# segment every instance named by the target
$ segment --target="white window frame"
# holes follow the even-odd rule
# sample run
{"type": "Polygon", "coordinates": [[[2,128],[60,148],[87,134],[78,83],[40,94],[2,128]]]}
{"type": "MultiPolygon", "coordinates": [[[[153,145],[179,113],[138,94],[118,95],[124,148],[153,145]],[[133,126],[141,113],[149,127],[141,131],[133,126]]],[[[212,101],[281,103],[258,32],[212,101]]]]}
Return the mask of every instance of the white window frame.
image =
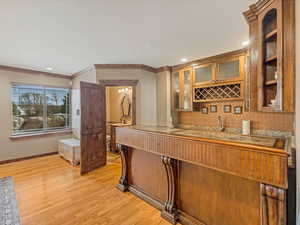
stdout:
{"type": "Polygon", "coordinates": [[[28,135],[41,134],[48,133],[52,133],[66,131],[70,131],[72,128],[72,89],[68,87],[62,86],[57,86],[43,85],[37,84],[21,83],[17,83],[13,82],[15,83],[11,83],[11,85],[10,92],[11,90],[10,97],[11,117],[11,135],[12,137],[28,135]],[[13,111],[13,100],[12,102],[13,95],[13,91],[12,91],[14,86],[33,86],[41,88],[43,91],[44,100],[43,109],[43,128],[39,129],[35,129],[22,132],[15,132],[13,122],[13,116],[14,118],[13,111]],[[68,126],[63,127],[49,128],[47,126],[47,112],[46,93],[46,89],[52,89],[63,89],[68,91],[69,93],[69,111],[68,126]]]}

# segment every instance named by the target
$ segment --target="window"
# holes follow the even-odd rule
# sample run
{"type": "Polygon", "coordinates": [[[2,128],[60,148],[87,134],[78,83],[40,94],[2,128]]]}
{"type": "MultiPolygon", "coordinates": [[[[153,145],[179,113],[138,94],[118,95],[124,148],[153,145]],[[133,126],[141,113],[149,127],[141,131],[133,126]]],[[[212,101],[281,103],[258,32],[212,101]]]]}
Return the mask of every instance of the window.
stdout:
{"type": "Polygon", "coordinates": [[[13,133],[14,135],[27,133],[70,128],[70,90],[61,88],[53,88],[41,86],[22,85],[13,84],[12,89],[12,103],[13,125],[13,133]]]}

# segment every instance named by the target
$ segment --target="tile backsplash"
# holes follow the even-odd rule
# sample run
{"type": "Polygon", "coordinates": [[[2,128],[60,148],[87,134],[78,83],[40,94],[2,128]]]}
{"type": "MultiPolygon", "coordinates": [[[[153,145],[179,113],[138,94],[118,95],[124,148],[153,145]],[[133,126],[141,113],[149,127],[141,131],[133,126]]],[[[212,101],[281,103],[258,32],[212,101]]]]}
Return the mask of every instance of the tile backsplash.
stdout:
{"type": "Polygon", "coordinates": [[[237,106],[242,106],[241,102],[227,102],[229,103],[207,104],[203,104],[202,107],[206,107],[209,109],[211,105],[217,105],[217,112],[212,114],[209,110],[207,115],[200,112],[179,112],[179,124],[184,125],[189,125],[209,127],[218,127],[218,115],[224,117],[225,121],[225,128],[242,128],[242,120],[251,120],[251,129],[256,130],[267,130],[276,131],[293,132],[294,124],[294,113],[277,113],[255,112],[245,112],[243,107],[241,114],[234,114],[234,108],[237,106]],[[225,113],[223,110],[224,105],[231,105],[232,109],[230,113],[225,113]]]}

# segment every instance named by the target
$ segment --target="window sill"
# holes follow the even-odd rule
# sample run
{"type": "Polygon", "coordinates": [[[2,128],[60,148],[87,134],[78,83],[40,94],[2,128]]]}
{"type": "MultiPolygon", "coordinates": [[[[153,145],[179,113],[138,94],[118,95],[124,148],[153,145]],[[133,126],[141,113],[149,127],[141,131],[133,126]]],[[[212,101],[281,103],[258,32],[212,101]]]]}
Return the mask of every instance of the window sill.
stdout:
{"type": "Polygon", "coordinates": [[[25,134],[14,135],[10,136],[10,140],[22,140],[32,138],[48,136],[61,135],[65,135],[72,134],[72,130],[70,129],[63,129],[65,130],[61,130],[49,131],[41,132],[25,134]]]}

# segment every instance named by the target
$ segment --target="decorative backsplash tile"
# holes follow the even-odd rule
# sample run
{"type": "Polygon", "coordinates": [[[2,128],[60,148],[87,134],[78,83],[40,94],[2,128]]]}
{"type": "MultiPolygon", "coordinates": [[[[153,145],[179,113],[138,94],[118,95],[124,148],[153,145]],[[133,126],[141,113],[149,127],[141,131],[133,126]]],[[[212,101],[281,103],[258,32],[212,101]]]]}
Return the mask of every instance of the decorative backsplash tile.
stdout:
{"type": "Polygon", "coordinates": [[[231,105],[224,105],[223,108],[223,112],[226,113],[231,113],[231,107],[232,109],[231,105]]]}
{"type": "MultiPolygon", "coordinates": [[[[269,130],[251,130],[251,135],[260,136],[282,137],[289,138],[293,135],[291,131],[287,131],[269,130]]],[[[217,127],[206,126],[198,125],[193,125],[179,124],[177,127],[184,129],[202,130],[213,131],[219,131],[219,128],[217,127]]],[[[240,128],[233,128],[227,127],[225,130],[226,132],[240,134],[242,133],[242,129],[240,128]]]]}
{"type": "Polygon", "coordinates": [[[210,105],[210,113],[215,113],[219,110],[218,109],[217,105],[210,105]]]}
{"type": "MultiPolygon", "coordinates": [[[[241,114],[228,113],[224,113],[223,109],[224,105],[230,105],[234,109],[235,106],[242,106],[242,102],[235,102],[217,103],[219,109],[217,113],[212,113],[204,114],[197,112],[180,112],[179,114],[178,123],[182,125],[191,125],[211,127],[218,127],[218,116],[220,115],[225,118],[225,124],[224,124],[226,128],[235,128],[240,129],[242,126],[242,120],[251,120],[251,126],[252,130],[259,130],[264,131],[268,130],[275,131],[280,131],[293,132],[294,118],[294,113],[282,113],[250,112],[245,112],[243,109],[241,114]]],[[[203,105],[203,107],[207,107],[209,108],[211,104],[208,103],[203,105]]]]}
{"type": "Polygon", "coordinates": [[[208,108],[206,107],[205,107],[201,108],[202,115],[203,114],[208,114],[208,108]]]}
{"type": "Polygon", "coordinates": [[[234,109],[234,114],[242,114],[243,110],[242,106],[235,106],[234,109]]]}

